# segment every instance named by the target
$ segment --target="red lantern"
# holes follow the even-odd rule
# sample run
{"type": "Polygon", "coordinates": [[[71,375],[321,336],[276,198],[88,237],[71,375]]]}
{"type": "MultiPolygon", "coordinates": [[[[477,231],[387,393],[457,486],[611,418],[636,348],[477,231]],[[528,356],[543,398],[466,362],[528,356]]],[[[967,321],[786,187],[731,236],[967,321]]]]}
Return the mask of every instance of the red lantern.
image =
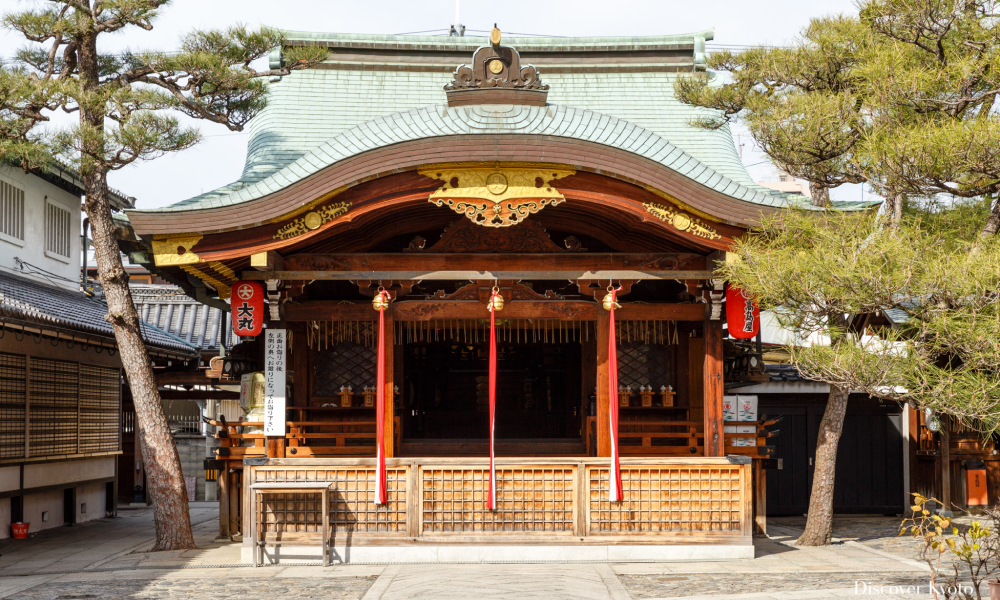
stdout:
{"type": "Polygon", "coordinates": [[[729,286],[726,293],[727,319],[729,336],[739,339],[748,339],[756,336],[760,328],[760,310],[754,301],[740,289],[733,286],[729,286]]]}
{"type": "Polygon", "coordinates": [[[236,336],[255,337],[263,333],[264,315],[264,292],[263,285],[257,281],[237,281],[232,287],[231,303],[233,331],[236,336]]]}

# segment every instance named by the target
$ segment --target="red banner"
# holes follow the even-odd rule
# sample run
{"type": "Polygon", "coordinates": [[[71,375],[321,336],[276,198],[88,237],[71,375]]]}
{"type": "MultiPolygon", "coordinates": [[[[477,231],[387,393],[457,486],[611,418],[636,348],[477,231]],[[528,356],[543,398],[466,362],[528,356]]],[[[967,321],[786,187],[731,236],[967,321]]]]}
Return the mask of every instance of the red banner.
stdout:
{"type": "Polygon", "coordinates": [[[620,502],[623,498],[623,493],[619,461],[618,434],[618,413],[619,409],[617,353],[615,313],[616,294],[620,287],[611,291],[612,299],[610,310],[609,333],[609,374],[608,378],[609,388],[609,435],[611,443],[611,480],[609,484],[611,502],[620,502]]]}
{"type": "Polygon", "coordinates": [[[495,394],[497,370],[497,359],[495,329],[495,301],[499,291],[494,288],[489,305],[490,315],[489,375],[488,380],[490,452],[490,467],[489,494],[487,500],[487,510],[496,510],[495,467],[494,444],[495,418],[495,394]]]}
{"type": "Polygon", "coordinates": [[[257,281],[238,281],[232,286],[231,305],[233,330],[235,335],[245,337],[255,337],[263,333],[264,317],[264,299],[265,295],[263,285],[257,281]]]}
{"type": "MultiPolygon", "coordinates": [[[[376,400],[377,442],[376,504],[383,505],[387,503],[385,452],[385,395],[386,391],[385,372],[385,328],[384,317],[385,310],[379,310],[379,323],[377,351],[376,400]]],[[[389,301],[389,292],[380,289],[381,298],[387,306],[389,301]]]]}
{"type": "Polygon", "coordinates": [[[726,308],[728,331],[731,337],[739,339],[748,339],[756,336],[760,328],[760,310],[756,303],[740,289],[733,286],[729,286],[726,293],[726,308]]]}

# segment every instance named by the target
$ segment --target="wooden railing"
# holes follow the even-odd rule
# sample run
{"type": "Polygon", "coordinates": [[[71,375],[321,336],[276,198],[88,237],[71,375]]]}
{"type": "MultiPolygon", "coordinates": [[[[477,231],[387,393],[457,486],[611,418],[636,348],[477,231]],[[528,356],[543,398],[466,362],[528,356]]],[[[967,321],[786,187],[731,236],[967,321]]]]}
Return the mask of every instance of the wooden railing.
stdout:
{"type": "MultiPolygon", "coordinates": [[[[619,421],[619,456],[704,456],[703,423],[690,421],[619,421]]],[[[725,432],[725,453],[748,456],[755,458],[766,458],[770,456],[771,449],[766,441],[774,434],[767,429],[775,424],[776,420],[762,422],[725,422],[723,426],[755,426],[755,432],[725,432]],[[738,440],[750,440],[739,444],[738,440]]],[[[596,441],[596,417],[587,417],[588,452],[591,456],[595,455],[596,441]]]]}
{"type": "MultiPolygon", "coordinates": [[[[751,464],[747,458],[621,458],[623,502],[610,503],[608,459],[572,458],[501,458],[497,460],[497,510],[486,510],[489,464],[486,458],[387,459],[387,505],[374,504],[376,466],[374,459],[283,459],[249,458],[244,461],[244,485],[262,482],[328,482],[332,485],[329,513],[335,544],[346,538],[353,544],[400,542],[467,543],[563,540],[578,543],[676,543],[751,544],[752,506],[751,464]]],[[[317,497],[290,494],[265,498],[260,508],[266,537],[286,544],[317,537],[323,517],[317,497]]],[[[244,531],[249,531],[249,515],[244,514],[244,531]]]]}
{"type": "MultiPolygon", "coordinates": [[[[361,421],[287,421],[285,456],[291,458],[311,458],[323,456],[352,456],[356,457],[375,456],[376,440],[375,420],[361,421]]],[[[213,436],[220,439],[220,446],[217,450],[217,457],[236,461],[248,456],[265,456],[265,435],[260,431],[239,433],[238,428],[257,429],[262,427],[262,422],[256,421],[222,422],[213,420],[208,423],[221,429],[213,436]],[[250,441],[252,445],[244,445],[245,440],[250,441]]]]}

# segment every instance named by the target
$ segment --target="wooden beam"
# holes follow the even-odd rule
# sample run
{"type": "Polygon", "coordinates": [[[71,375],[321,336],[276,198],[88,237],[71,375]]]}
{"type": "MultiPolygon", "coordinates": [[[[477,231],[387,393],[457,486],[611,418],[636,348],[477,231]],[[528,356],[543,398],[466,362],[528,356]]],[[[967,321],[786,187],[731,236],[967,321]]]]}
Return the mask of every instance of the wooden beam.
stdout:
{"type": "Polygon", "coordinates": [[[363,271],[243,271],[241,278],[247,280],[353,280],[456,280],[460,281],[471,280],[568,280],[586,279],[597,280],[668,280],[711,279],[714,274],[709,270],[621,270],[556,270],[540,268],[536,270],[461,270],[363,271]]]}
{"type": "Polygon", "coordinates": [[[439,253],[406,252],[394,253],[297,254],[284,258],[284,269],[276,267],[271,270],[338,272],[363,271],[489,271],[501,264],[505,270],[522,271],[646,270],[661,271],[709,270],[704,256],[692,253],[591,253],[587,252],[541,253],[512,253],[500,255],[488,253],[439,253]]]}
{"type": "Polygon", "coordinates": [[[597,377],[596,381],[597,395],[597,456],[607,457],[611,455],[611,445],[609,415],[609,338],[610,312],[602,309],[597,312],[595,328],[596,352],[597,362],[596,367],[597,377]]]}
{"type": "MultiPolygon", "coordinates": [[[[589,301],[508,301],[500,314],[503,319],[552,319],[582,321],[596,321],[601,310],[598,303],[589,301]]],[[[396,321],[424,321],[440,319],[479,319],[488,316],[485,303],[473,301],[417,301],[406,300],[392,303],[391,314],[396,321]]],[[[368,303],[338,304],[328,301],[308,301],[296,303],[291,302],[284,305],[285,321],[375,321],[378,313],[368,303]]],[[[625,303],[615,312],[620,320],[649,320],[702,321],[705,316],[705,303],[671,303],[655,304],[625,303]]]]}
{"type": "Polygon", "coordinates": [[[309,368],[309,352],[307,334],[304,330],[294,332],[291,346],[292,354],[292,368],[294,376],[292,387],[292,397],[290,406],[301,407],[309,406],[310,375],[309,368]]]}
{"type": "Polygon", "coordinates": [[[163,372],[155,373],[156,382],[158,386],[175,385],[210,385],[218,383],[222,372],[203,369],[195,371],[163,372]]]}
{"type": "Polygon", "coordinates": [[[705,347],[704,356],[703,384],[704,402],[704,444],[706,457],[713,457],[724,456],[723,403],[724,388],[723,369],[722,320],[713,321],[705,319],[704,324],[705,347]]]}

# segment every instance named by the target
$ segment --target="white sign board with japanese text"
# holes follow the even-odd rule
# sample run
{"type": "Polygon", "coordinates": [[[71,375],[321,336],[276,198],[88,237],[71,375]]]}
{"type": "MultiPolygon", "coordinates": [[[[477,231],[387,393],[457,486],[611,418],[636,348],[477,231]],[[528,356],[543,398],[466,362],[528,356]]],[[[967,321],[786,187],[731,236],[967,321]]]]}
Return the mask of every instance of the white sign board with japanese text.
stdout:
{"type": "Polygon", "coordinates": [[[265,329],[265,392],[264,435],[269,436],[284,436],[286,432],[285,424],[286,390],[286,329],[265,329]]]}

